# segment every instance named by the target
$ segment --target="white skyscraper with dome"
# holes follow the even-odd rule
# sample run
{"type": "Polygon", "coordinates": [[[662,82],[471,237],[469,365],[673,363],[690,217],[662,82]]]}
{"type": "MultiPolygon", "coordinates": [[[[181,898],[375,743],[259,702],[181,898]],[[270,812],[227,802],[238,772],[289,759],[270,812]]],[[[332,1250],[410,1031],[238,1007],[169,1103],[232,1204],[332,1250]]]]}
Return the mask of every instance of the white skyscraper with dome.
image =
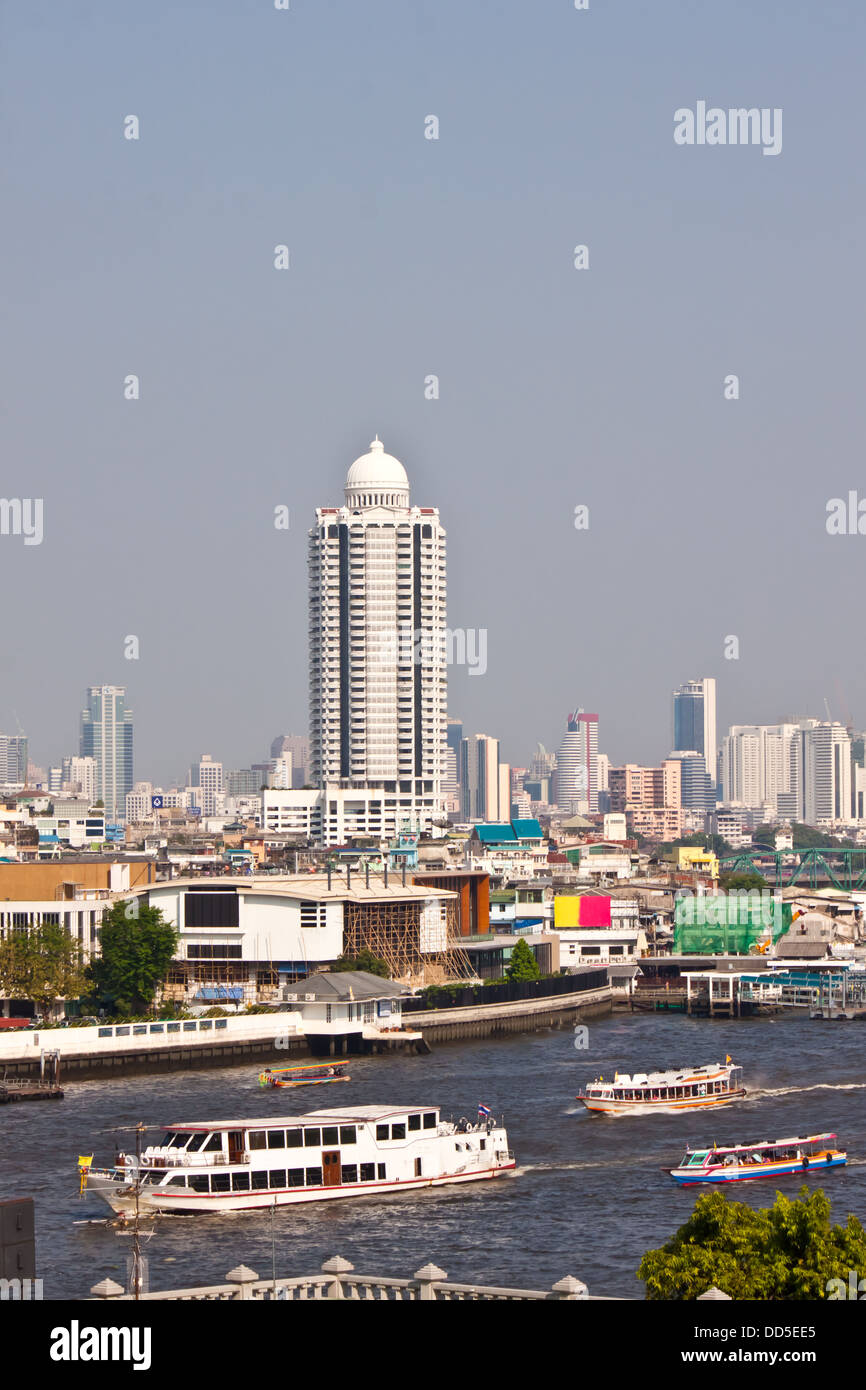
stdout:
{"type": "Polygon", "coordinates": [[[323,837],[331,843],[327,821],[338,814],[341,827],[387,838],[402,828],[425,829],[443,814],[442,783],[445,769],[447,684],[445,535],[437,509],[411,505],[407,471],[377,438],[347,472],[344,506],[317,508],[315,526],[309,534],[310,745],[312,780],[322,792],[323,837]]]}

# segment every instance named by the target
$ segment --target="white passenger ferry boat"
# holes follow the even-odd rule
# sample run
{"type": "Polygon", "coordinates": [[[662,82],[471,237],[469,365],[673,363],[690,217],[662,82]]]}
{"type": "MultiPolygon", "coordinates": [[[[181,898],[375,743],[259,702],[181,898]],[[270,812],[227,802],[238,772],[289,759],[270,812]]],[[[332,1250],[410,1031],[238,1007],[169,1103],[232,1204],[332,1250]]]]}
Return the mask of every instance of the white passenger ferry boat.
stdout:
{"type": "Polygon", "coordinates": [[[86,1159],[80,1162],[83,1186],[96,1192],[118,1213],[163,1211],[173,1213],[234,1211],[494,1179],[515,1168],[505,1129],[483,1109],[479,1122],[442,1120],[439,1108],[364,1105],[351,1108],[322,1109],[300,1116],[172,1125],[159,1143],[145,1148],[140,1157],[120,1155],[112,1168],[93,1168],[86,1159]]]}
{"type": "Polygon", "coordinates": [[[612,1080],[606,1081],[600,1076],[576,1096],[589,1111],[614,1115],[654,1112],[707,1109],[729,1104],[744,1097],[746,1092],[741,1083],[742,1068],[733,1064],[728,1056],[724,1065],[712,1064],[703,1067],[635,1074],[616,1072],[612,1080]]]}

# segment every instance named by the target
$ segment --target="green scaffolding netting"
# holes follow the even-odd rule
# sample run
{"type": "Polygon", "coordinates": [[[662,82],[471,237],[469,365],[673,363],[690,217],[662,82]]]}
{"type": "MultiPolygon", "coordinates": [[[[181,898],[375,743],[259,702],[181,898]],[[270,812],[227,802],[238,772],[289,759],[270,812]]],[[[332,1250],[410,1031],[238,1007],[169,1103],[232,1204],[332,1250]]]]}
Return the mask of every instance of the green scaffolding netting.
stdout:
{"type": "Polygon", "coordinates": [[[765,898],[751,899],[730,895],[726,897],[693,898],[677,901],[675,909],[674,936],[674,951],[678,954],[711,954],[720,953],[747,954],[752,946],[770,940],[774,943],[790,928],[793,910],[790,905],[765,898]]]}

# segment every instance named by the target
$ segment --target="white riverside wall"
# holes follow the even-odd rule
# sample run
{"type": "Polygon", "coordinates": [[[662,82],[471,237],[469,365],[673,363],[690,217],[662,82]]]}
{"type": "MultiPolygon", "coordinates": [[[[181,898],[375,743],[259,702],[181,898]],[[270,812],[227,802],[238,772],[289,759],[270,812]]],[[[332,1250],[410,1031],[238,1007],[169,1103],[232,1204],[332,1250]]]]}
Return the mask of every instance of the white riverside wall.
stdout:
{"type": "Polygon", "coordinates": [[[302,1038],[304,1034],[300,1012],[293,1011],[262,1015],[245,1015],[220,1019],[203,1019],[116,1025],[98,1025],[76,1028],[45,1028],[0,1032],[0,1068],[5,1064],[38,1062],[42,1051],[58,1051],[61,1058],[94,1058],[108,1054],[121,1057],[124,1053],[158,1052],[201,1046],[266,1042],[281,1036],[302,1038]]]}

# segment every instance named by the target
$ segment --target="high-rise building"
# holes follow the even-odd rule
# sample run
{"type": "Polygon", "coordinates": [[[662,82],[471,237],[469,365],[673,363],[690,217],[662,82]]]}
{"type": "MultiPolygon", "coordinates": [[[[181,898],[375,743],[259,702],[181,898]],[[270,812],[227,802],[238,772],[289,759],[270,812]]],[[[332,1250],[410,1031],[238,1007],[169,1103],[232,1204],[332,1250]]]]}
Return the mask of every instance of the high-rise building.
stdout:
{"type": "Polygon", "coordinates": [[[712,777],[716,775],[717,742],[716,725],[716,683],[714,678],[707,677],[689,681],[673,692],[673,751],[691,751],[704,755],[706,769],[712,777]]]}
{"type": "Polygon", "coordinates": [[[92,801],[96,799],[96,788],[97,766],[94,757],[72,757],[63,759],[62,768],[62,788],[71,793],[78,793],[92,801]]]}
{"type": "Polygon", "coordinates": [[[690,751],[671,752],[670,759],[679,761],[681,768],[681,804],[684,809],[713,811],[716,805],[716,780],[707,770],[703,754],[690,751]]]}
{"type": "Polygon", "coordinates": [[[503,805],[500,804],[503,790],[499,759],[499,740],[486,735],[475,735],[461,740],[460,778],[461,816],[464,821],[496,822],[505,819],[510,819],[510,785],[503,805]]]}
{"type": "Polygon", "coordinates": [[[566,815],[598,812],[598,715],[579,710],[567,716],[567,730],[557,753],[555,802],[566,815]]]}
{"type": "Polygon", "coordinates": [[[833,722],[804,721],[799,734],[799,778],[798,793],[802,789],[802,819],[807,825],[816,826],[823,822],[850,822],[853,815],[851,739],[844,725],[833,722]]]}
{"type": "Polygon", "coordinates": [[[209,754],[203,754],[200,761],[190,769],[190,786],[199,789],[198,804],[204,817],[215,816],[219,810],[219,799],[224,792],[222,763],[214,761],[209,754]]]}
{"type": "Polygon", "coordinates": [[[446,733],[446,583],[445,534],[436,509],[411,506],[407,472],[377,438],[348,471],[342,508],[317,508],[315,527],[309,532],[310,730],[311,779],[319,789],[376,790],[381,796],[384,834],[403,828],[424,829],[441,816],[446,733]]]}
{"type": "Polygon", "coordinates": [[[272,741],[270,748],[270,756],[272,760],[291,755],[292,777],[292,788],[301,789],[309,782],[309,768],[310,756],[309,739],[305,736],[289,734],[290,735],[280,735],[272,741]]]}
{"type": "Polygon", "coordinates": [[[775,810],[779,809],[778,799],[794,793],[793,772],[794,743],[798,734],[799,724],[792,722],[773,725],[754,726],[732,725],[722,743],[721,768],[722,797],[725,802],[756,809],[769,805],[775,810]]]}
{"type": "Polygon", "coordinates": [[[0,735],[0,785],[27,784],[28,742],[26,735],[0,735]]]}
{"type": "Polygon", "coordinates": [[[92,757],[96,762],[95,798],[103,800],[106,822],[124,818],[126,794],[133,788],[133,713],[126,707],[126,688],[104,685],[87,688],[87,706],[81,713],[80,757],[92,757]]]}

